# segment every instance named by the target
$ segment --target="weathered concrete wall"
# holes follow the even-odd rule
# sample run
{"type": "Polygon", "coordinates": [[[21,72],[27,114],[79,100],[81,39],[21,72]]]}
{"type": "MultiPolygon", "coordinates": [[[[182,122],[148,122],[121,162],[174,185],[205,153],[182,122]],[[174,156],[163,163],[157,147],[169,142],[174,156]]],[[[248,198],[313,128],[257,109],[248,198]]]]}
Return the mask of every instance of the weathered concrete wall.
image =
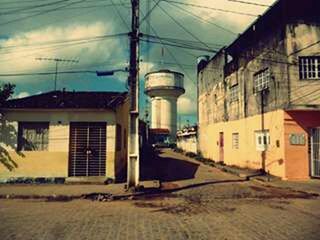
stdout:
{"type": "Polygon", "coordinates": [[[190,135],[182,136],[178,136],[177,141],[177,147],[181,149],[186,152],[191,152],[196,154],[197,152],[197,138],[196,134],[192,134],[190,135]]]}
{"type": "MultiPolygon", "coordinates": [[[[116,119],[116,114],[112,111],[92,111],[88,110],[70,111],[14,111],[8,111],[4,112],[6,124],[12,126],[15,130],[15,137],[9,136],[2,138],[1,146],[5,147],[13,161],[19,166],[11,171],[0,164],[0,178],[15,177],[68,177],[68,162],[69,140],[69,122],[107,122],[106,161],[106,177],[115,178],[115,162],[122,158],[117,156],[115,147],[116,127],[115,129],[116,119]],[[45,121],[49,122],[49,140],[48,151],[22,151],[19,156],[15,151],[17,147],[17,129],[19,121],[45,121]]],[[[126,122],[125,118],[119,121],[126,122]]],[[[124,154],[125,150],[120,154],[124,154]]]]}
{"type": "Polygon", "coordinates": [[[313,105],[312,108],[320,108],[320,79],[310,80],[304,80],[299,78],[299,56],[320,56],[320,28],[319,23],[315,24],[309,23],[298,23],[296,24],[288,24],[286,30],[287,39],[286,43],[287,47],[288,61],[293,64],[289,64],[290,82],[290,99],[291,105],[296,107],[303,108],[313,105]]]}
{"type": "Polygon", "coordinates": [[[215,122],[223,121],[225,118],[224,97],[225,95],[224,72],[225,56],[223,49],[211,60],[203,70],[199,72],[198,77],[199,90],[198,103],[198,107],[199,117],[198,115],[199,123],[199,127],[215,122]]]}

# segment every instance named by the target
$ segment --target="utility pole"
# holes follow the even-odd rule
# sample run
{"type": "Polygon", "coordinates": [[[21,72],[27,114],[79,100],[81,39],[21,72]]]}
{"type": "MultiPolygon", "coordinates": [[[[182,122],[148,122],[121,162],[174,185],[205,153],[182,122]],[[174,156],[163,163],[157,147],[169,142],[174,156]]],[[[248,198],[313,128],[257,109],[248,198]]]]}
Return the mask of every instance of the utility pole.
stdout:
{"type": "Polygon", "coordinates": [[[57,89],[57,85],[58,69],[58,63],[61,62],[68,62],[77,63],[80,61],[76,60],[65,59],[57,58],[36,58],[36,60],[47,61],[55,61],[55,71],[54,88],[55,92],[57,89]]]}
{"type": "Polygon", "coordinates": [[[260,92],[261,112],[261,130],[263,134],[263,139],[262,139],[264,146],[264,148],[262,152],[261,151],[262,168],[265,173],[266,171],[266,148],[268,144],[268,139],[266,135],[265,136],[265,131],[264,108],[264,97],[266,90],[267,89],[262,89],[260,92]]]}
{"type": "Polygon", "coordinates": [[[130,55],[129,78],[129,87],[130,109],[129,123],[128,146],[128,161],[127,184],[127,189],[136,189],[139,185],[139,173],[140,175],[139,166],[139,112],[139,105],[138,101],[139,95],[139,0],[131,0],[132,10],[132,14],[131,31],[129,35],[130,39],[130,55]]]}

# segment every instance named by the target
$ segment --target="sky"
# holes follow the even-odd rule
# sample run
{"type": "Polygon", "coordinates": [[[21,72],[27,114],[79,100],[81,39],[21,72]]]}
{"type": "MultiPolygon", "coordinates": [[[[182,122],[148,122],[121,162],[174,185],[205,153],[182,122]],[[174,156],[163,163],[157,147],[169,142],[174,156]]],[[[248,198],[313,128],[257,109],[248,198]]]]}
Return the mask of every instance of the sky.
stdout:
{"type": "MultiPolygon", "coordinates": [[[[79,73],[57,74],[57,89],[62,89],[80,91],[127,91],[127,82],[128,72],[118,72],[112,77],[97,77],[94,71],[124,69],[128,66],[129,55],[128,34],[130,27],[130,0],[0,0],[0,83],[9,82],[16,85],[14,98],[19,98],[54,90],[54,83],[55,75],[28,75],[16,76],[18,74],[51,73],[55,71],[56,63],[51,60],[42,60],[46,58],[58,58],[71,61],[58,62],[58,72],[74,71],[79,73]],[[3,76],[10,73],[15,76],[3,76]]],[[[228,0],[179,0],[161,1],[153,8],[159,0],[140,0],[140,20],[149,10],[153,9],[146,19],[142,21],[140,28],[142,33],[164,38],[179,39],[179,44],[188,42],[197,50],[158,44],[159,40],[144,37],[144,40],[153,42],[140,41],[140,109],[141,117],[149,105],[148,98],[143,94],[144,76],[147,72],[163,69],[168,69],[181,72],[185,75],[184,81],[186,92],[178,101],[179,125],[196,123],[196,63],[199,56],[208,55],[212,57],[216,51],[232,42],[254,21],[273,4],[276,0],[243,0],[247,2],[256,3],[267,6],[252,5],[228,0]]]]}

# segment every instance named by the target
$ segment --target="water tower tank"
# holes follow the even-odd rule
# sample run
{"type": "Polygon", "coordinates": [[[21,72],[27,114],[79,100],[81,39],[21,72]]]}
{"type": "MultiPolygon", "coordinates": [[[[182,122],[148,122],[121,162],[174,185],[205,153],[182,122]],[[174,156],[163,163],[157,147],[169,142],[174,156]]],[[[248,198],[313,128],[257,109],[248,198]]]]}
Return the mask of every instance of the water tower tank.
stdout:
{"type": "Polygon", "coordinates": [[[168,70],[160,70],[153,72],[147,73],[145,76],[145,92],[151,99],[151,121],[150,125],[151,129],[165,129],[169,130],[170,138],[171,142],[176,140],[177,123],[177,101],[178,97],[185,93],[184,84],[184,75],[181,73],[168,70]]]}

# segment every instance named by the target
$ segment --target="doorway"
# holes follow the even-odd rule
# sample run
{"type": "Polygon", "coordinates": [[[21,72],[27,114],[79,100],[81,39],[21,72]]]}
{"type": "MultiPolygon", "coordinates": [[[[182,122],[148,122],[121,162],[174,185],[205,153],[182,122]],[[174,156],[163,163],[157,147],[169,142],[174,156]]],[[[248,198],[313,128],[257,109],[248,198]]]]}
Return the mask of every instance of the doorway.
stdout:
{"type": "Polygon", "coordinates": [[[69,176],[105,176],[106,170],[106,122],[71,122],[70,125],[69,152],[69,176]]]}
{"type": "Polygon", "coordinates": [[[224,134],[225,133],[221,132],[219,134],[219,160],[220,162],[224,162],[224,134]]]}
{"type": "Polygon", "coordinates": [[[311,150],[310,154],[311,154],[310,158],[311,162],[311,176],[314,177],[320,177],[320,128],[313,128],[312,130],[311,128],[311,133],[310,140],[311,150]]]}

